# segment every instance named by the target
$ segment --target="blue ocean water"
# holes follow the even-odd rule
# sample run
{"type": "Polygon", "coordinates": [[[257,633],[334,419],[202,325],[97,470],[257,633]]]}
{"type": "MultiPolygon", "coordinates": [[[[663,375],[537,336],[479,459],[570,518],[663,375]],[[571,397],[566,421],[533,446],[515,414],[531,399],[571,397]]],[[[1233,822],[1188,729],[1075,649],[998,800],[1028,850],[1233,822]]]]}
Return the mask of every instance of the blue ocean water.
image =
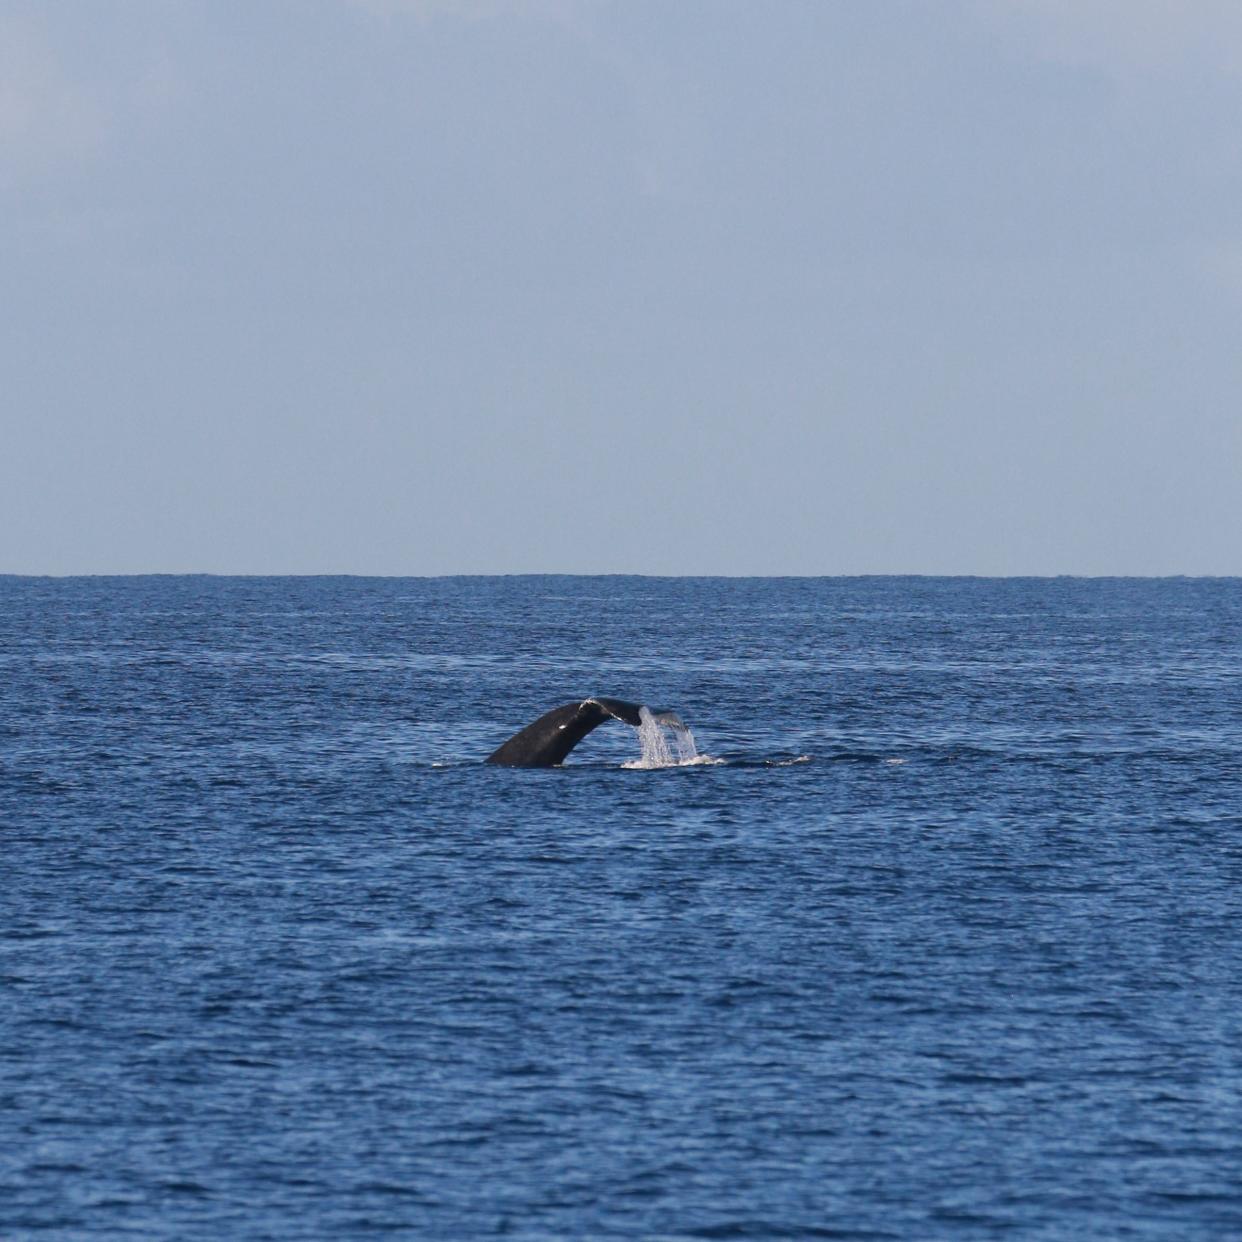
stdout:
{"type": "Polygon", "coordinates": [[[0,581],[0,1238],[469,1238],[1214,1239],[1242,1237],[1242,580],[672,579],[562,577],[421,579],[152,577],[0,581]],[[509,770],[479,763],[504,738],[549,707],[594,693],[678,708],[715,764],[635,771],[636,731],[609,723],[587,738],[561,770],[509,770]]]}

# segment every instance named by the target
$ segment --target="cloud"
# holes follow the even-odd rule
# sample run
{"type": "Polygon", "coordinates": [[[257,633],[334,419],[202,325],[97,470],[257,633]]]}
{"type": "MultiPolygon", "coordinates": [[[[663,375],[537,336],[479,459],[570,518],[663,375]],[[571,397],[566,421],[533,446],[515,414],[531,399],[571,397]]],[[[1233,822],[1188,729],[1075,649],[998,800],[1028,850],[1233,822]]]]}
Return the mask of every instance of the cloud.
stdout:
{"type": "Polygon", "coordinates": [[[13,20],[0,20],[0,179],[11,184],[96,155],[103,145],[110,125],[97,99],[70,75],[49,44],[27,25],[13,20]]]}
{"type": "Polygon", "coordinates": [[[505,17],[515,17],[569,23],[579,18],[588,0],[348,0],[351,6],[384,17],[410,16],[425,21],[447,18],[475,21],[505,17]]]}
{"type": "Polygon", "coordinates": [[[1191,253],[1190,265],[1203,279],[1216,288],[1223,288],[1233,295],[1242,297],[1242,239],[1231,239],[1194,247],[1191,253]]]}
{"type": "Polygon", "coordinates": [[[1242,73],[1242,5],[1235,0],[982,0],[980,7],[991,21],[1018,33],[1044,57],[1067,64],[1096,67],[1112,75],[1159,74],[1197,68],[1237,75],[1242,73]]]}
{"type": "Polygon", "coordinates": [[[95,165],[156,126],[167,125],[187,92],[183,68],[165,45],[163,26],[159,22],[129,29],[120,55],[91,56],[102,40],[93,45],[50,15],[24,17],[0,16],[0,187],[27,186],[95,165]]]}

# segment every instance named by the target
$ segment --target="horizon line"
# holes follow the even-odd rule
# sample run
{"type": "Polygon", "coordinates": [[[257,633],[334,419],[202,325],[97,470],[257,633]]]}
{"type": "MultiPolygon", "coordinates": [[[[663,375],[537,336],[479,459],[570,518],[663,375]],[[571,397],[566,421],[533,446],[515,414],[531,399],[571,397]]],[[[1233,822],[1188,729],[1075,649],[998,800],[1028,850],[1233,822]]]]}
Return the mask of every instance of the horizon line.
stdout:
{"type": "Polygon", "coordinates": [[[1145,580],[1152,581],[1185,580],[1236,580],[1242,577],[1242,572],[1228,573],[1166,572],[1161,573],[1079,572],[1075,571],[1011,573],[905,571],[875,571],[799,573],[694,572],[690,573],[623,571],[456,571],[440,573],[400,573],[344,571],[257,572],[250,571],[145,570],[135,571],[42,572],[0,571],[0,579],[182,578],[262,579],[267,578],[421,580],[492,578],[579,578],[794,580],[903,578],[1005,581],[1010,580],[1145,580]]]}

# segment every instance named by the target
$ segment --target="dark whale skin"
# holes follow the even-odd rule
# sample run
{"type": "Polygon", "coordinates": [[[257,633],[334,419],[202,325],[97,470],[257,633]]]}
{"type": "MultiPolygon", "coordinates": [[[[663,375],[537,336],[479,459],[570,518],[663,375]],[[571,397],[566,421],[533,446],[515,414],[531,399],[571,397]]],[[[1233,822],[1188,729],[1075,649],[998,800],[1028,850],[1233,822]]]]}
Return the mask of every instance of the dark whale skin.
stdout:
{"type": "MultiPolygon", "coordinates": [[[[617,719],[635,727],[639,727],[641,705],[613,698],[595,697],[565,704],[549,711],[512,736],[487,758],[486,763],[514,767],[546,767],[559,765],[584,737],[606,720],[617,719]]],[[[669,713],[653,712],[657,717],[669,713]]]]}

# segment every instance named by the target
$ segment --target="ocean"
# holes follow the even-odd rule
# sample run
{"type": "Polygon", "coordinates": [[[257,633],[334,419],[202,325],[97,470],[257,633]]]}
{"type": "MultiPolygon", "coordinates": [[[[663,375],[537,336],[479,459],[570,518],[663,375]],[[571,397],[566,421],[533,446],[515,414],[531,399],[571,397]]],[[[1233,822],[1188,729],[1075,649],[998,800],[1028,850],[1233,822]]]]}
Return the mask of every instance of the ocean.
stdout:
{"type": "Polygon", "coordinates": [[[0,1239],[531,1239],[1235,1239],[1242,1231],[1242,580],[522,577],[413,579],[159,577],[0,579],[0,1239]],[[703,762],[643,769],[636,730],[611,721],[588,736],[560,769],[507,769],[481,763],[508,736],[552,706],[600,694],[675,709],[692,729],[703,762]]]}

